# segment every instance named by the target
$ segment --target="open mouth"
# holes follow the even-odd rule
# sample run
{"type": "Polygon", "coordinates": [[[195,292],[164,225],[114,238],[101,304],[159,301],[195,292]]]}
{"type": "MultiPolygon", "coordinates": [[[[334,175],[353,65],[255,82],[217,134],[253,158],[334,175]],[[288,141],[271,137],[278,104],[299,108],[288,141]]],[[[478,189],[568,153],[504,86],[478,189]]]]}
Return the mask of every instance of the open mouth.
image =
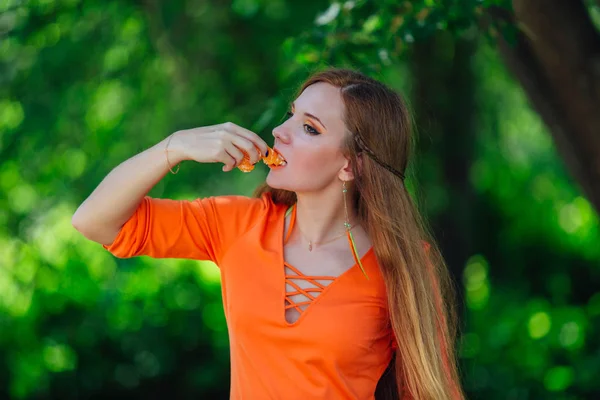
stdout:
{"type": "Polygon", "coordinates": [[[283,167],[287,165],[287,162],[283,156],[274,149],[269,149],[265,155],[262,159],[265,164],[271,169],[275,169],[283,167]]]}
{"type": "Polygon", "coordinates": [[[285,161],[283,161],[279,163],[266,163],[266,165],[270,168],[279,168],[283,167],[287,165],[287,162],[285,161]]]}
{"type": "Polygon", "coordinates": [[[268,164],[268,167],[271,169],[279,169],[283,168],[286,164],[278,165],[268,164]]]}

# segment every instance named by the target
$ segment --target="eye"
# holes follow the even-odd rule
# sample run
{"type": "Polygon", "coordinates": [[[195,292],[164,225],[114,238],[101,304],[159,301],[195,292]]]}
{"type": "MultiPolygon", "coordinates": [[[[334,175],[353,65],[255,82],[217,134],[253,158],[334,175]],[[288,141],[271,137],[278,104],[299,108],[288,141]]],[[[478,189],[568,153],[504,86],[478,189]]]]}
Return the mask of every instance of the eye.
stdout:
{"type": "MultiPolygon", "coordinates": [[[[305,124],[303,125],[305,132],[306,132],[311,135],[318,135],[321,133],[309,124],[305,124]]],[[[288,119],[292,117],[294,114],[290,111],[289,110],[286,114],[286,115],[288,119]]]]}
{"type": "Polygon", "coordinates": [[[304,124],[305,131],[311,135],[317,135],[321,133],[308,124],[304,124]]]}

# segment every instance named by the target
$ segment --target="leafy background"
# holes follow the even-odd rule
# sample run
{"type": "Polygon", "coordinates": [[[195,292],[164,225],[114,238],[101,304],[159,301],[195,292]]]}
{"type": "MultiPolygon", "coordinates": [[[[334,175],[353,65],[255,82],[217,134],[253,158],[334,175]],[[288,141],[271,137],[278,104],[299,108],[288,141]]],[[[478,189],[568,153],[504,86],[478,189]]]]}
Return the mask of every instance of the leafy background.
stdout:
{"type": "MultiPolygon", "coordinates": [[[[229,398],[229,360],[227,332],[221,302],[218,269],[210,263],[185,260],[117,259],[72,229],[71,214],[113,167],[179,129],[231,121],[254,130],[272,143],[271,129],[280,121],[300,82],[318,67],[330,65],[352,67],[376,77],[403,93],[412,106],[419,135],[418,154],[412,164],[409,185],[436,233],[461,293],[461,334],[459,346],[463,383],[470,399],[600,399],[600,233],[597,210],[570,174],[540,115],[531,107],[527,94],[503,62],[493,30],[479,22],[488,9],[512,10],[509,1],[348,1],[344,2],[265,0],[201,1],[4,0],[0,5],[0,398],[29,399],[130,398],[229,398]]],[[[189,198],[223,194],[249,194],[267,175],[264,167],[250,174],[221,172],[220,166],[184,163],[179,174],[166,176],[149,194],[160,197],[189,198]]],[[[596,27],[600,18],[598,3],[585,3],[596,27]]],[[[500,29],[509,41],[519,26],[509,24],[500,29]]]]}

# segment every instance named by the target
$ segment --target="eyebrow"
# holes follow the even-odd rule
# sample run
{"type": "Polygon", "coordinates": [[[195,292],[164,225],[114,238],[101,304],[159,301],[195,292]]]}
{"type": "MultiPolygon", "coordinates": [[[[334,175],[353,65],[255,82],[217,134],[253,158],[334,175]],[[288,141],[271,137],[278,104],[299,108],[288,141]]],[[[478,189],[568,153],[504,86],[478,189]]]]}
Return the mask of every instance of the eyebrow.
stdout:
{"type": "MultiPolygon", "coordinates": [[[[305,112],[304,115],[305,115],[316,120],[317,121],[326,129],[327,129],[325,125],[319,118],[312,114],[308,113],[305,112]]],[[[295,110],[295,104],[294,102],[291,105],[293,110],[294,108],[295,110]]]]}

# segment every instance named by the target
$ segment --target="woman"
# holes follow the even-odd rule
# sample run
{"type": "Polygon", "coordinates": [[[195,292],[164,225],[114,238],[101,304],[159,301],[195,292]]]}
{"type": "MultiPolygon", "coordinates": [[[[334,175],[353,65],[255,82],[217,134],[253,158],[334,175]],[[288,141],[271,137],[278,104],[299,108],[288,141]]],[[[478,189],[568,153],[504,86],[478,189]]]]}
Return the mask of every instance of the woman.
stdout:
{"type": "Polygon", "coordinates": [[[184,160],[224,163],[223,171],[230,171],[243,162],[245,154],[253,164],[269,151],[267,144],[256,134],[231,123],[176,132],[155,146],[122,163],[107,176],[73,216],[73,225],[90,239],[100,243],[119,258],[146,255],[159,258],[174,257],[215,261],[221,271],[223,300],[231,344],[231,398],[282,399],[463,399],[453,348],[455,327],[451,286],[442,257],[424,226],[403,182],[410,152],[411,131],[409,114],[401,98],[386,86],[355,71],[331,69],[313,75],[303,84],[286,120],[273,131],[275,151],[285,159],[286,165],[271,168],[264,185],[257,189],[254,199],[241,196],[222,196],[186,201],[148,198],[147,193],[172,167],[184,160]]]}

